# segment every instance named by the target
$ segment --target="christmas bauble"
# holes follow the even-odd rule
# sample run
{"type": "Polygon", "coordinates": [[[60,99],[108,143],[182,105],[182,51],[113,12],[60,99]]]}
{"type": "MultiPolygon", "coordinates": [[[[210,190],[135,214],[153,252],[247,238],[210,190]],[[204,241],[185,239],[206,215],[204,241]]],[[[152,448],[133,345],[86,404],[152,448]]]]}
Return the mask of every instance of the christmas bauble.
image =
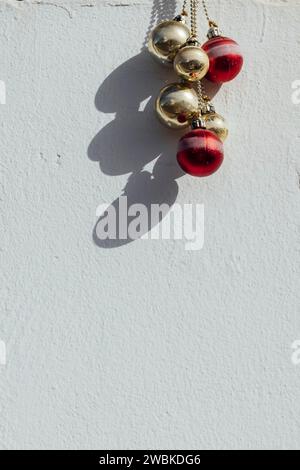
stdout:
{"type": "Polygon", "coordinates": [[[182,78],[188,81],[193,82],[201,80],[206,74],[209,68],[209,61],[208,57],[206,53],[203,49],[196,45],[186,45],[179,50],[176,55],[174,61],[174,68],[177,74],[182,78]]]}
{"type": "Polygon", "coordinates": [[[224,158],[224,154],[222,141],[218,138],[216,134],[206,129],[194,129],[181,138],[179,142],[179,146],[177,156],[177,160],[181,168],[187,173],[193,176],[202,177],[211,175],[218,170],[222,163],[224,158]]]}
{"type": "Polygon", "coordinates": [[[173,20],[165,21],[156,26],[152,32],[149,39],[148,48],[153,57],[157,59],[164,64],[171,64],[177,52],[187,41],[190,36],[190,31],[188,27],[182,19],[175,19],[173,20]]]}
{"type": "Polygon", "coordinates": [[[188,126],[191,119],[197,113],[198,107],[198,97],[196,92],[192,87],[192,85],[180,83],[175,83],[168,85],[161,90],[156,102],[156,106],[155,106],[157,114],[161,122],[170,128],[177,129],[184,128],[188,126]]]}
{"type": "Polygon", "coordinates": [[[209,70],[206,77],[209,80],[216,83],[224,83],[233,80],[238,75],[242,68],[243,64],[243,57],[241,53],[240,46],[232,39],[220,36],[216,36],[208,40],[202,47],[209,57],[209,70]]]}
{"type": "Polygon", "coordinates": [[[220,115],[214,112],[210,112],[206,113],[201,116],[204,121],[206,129],[207,129],[213,132],[219,137],[222,142],[225,141],[228,135],[228,128],[226,122],[226,120],[220,115]]]}

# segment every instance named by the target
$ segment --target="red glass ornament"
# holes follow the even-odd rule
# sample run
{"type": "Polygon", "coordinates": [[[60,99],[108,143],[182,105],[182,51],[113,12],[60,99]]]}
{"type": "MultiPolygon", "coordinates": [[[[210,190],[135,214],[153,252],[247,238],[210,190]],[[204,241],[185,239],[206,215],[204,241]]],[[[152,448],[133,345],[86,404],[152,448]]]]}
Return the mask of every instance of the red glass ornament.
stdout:
{"type": "Polygon", "coordinates": [[[208,73],[205,77],[209,80],[216,83],[224,83],[233,80],[238,75],[242,68],[243,64],[243,57],[241,53],[240,47],[234,40],[225,37],[217,36],[207,41],[202,47],[208,55],[210,61],[210,65],[208,73]]]}
{"type": "Polygon", "coordinates": [[[179,146],[177,156],[178,163],[185,172],[193,176],[203,177],[211,175],[218,170],[222,163],[224,158],[224,154],[222,141],[217,136],[217,135],[210,131],[205,129],[196,129],[191,131],[182,137],[179,142],[179,146]]]}

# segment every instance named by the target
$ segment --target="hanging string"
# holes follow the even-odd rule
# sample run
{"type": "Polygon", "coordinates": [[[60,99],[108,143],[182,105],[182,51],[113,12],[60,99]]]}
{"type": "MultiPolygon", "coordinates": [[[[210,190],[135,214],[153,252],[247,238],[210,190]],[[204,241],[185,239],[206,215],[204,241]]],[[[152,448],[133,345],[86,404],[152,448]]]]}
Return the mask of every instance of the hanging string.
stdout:
{"type": "Polygon", "coordinates": [[[211,19],[209,15],[207,6],[206,1],[207,0],[202,0],[202,4],[204,12],[205,15],[210,28],[213,27],[218,27],[218,25],[212,20],[211,19]]]}
{"type": "Polygon", "coordinates": [[[184,0],[181,14],[184,16],[188,16],[187,7],[188,0],[184,0]]]}
{"type": "Polygon", "coordinates": [[[204,97],[205,91],[204,93],[204,88],[202,80],[201,80],[197,82],[196,83],[196,89],[198,97],[198,113],[200,117],[202,112],[202,111],[205,107],[207,102],[206,99],[205,95],[204,97]]]}
{"type": "MultiPolygon", "coordinates": [[[[198,14],[199,0],[190,0],[190,8],[191,14],[190,12],[191,19],[190,17],[191,23],[191,38],[197,40],[198,32],[198,14]]],[[[206,102],[203,95],[204,95],[204,89],[202,81],[201,80],[195,83],[195,88],[197,93],[198,99],[198,117],[202,116],[201,115],[202,110],[205,106],[206,102]]]]}
{"type": "Polygon", "coordinates": [[[190,4],[191,28],[191,37],[197,39],[197,29],[198,25],[197,24],[197,20],[198,4],[199,0],[190,0],[190,4]]]}

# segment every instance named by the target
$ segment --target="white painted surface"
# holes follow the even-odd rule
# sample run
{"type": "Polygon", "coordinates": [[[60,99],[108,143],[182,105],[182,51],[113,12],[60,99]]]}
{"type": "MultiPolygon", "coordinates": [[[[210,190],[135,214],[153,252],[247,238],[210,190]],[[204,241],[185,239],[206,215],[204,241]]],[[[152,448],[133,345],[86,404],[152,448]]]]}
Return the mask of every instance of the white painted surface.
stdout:
{"type": "MultiPolygon", "coordinates": [[[[0,339],[6,344],[6,365],[0,366],[1,448],[122,448],[204,449],[209,448],[298,448],[300,431],[300,366],[291,360],[293,341],[300,339],[299,300],[299,119],[300,105],[292,104],[292,82],[300,78],[299,45],[300,1],[210,0],[212,17],[219,21],[225,33],[239,41],[245,54],[245,69],[236,81],[222,88],[214,100],[220,113],[229,118],[231,134],[226,146],[226,161],[220,172],[206,180],[180,177],[174,160],[178,136],[156,124],[148,98],[154,96],[167,80],[167,73],[140,52],[149,24],[153,0],[88,0],[44,2],[4,0],[0,2],[1,79],[6,85],[6,105],[1,105],[1,195],[1,312],[0,339]],[[205,247],[199,252],[185,252],[182,241],[137,241],[107,250],[93,242],[97,206],[117,200],[128,180],[127,193],[131,201],[176,201],[182,203],[205,203],[205,247]],[[163,154],[154,167],[155,179],[140,170],[158,157],[163,154]],[[95,158],[101,156],[101,169],[95,158]]],[[[204,37],[206,24],[200,19],[204,37]]]]}

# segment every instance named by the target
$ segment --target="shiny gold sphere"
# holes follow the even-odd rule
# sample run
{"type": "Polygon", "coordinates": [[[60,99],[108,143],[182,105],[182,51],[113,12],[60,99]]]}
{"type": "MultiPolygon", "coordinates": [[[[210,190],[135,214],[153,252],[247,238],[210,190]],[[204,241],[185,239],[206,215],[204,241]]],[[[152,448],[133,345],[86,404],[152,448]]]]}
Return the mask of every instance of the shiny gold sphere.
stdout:
{"type": "Polygon", "coordinates": [[[187,25],[183,21],[169,20],[170,21],[165,21],[156,26],[152,32],[149,39],[148,48],[151,54],[162,63],[167,64],[172,63],[177,52],[186,42],[190,36],[190,31],[187,25]]]}
{"type": "Polygon", "coordinates": [[[197,112],[198,110],[198,97],[196,92],[192,87],[187,84],[175,83],[168,85],[161,90],[156,102],[155,108],[160,121],[168,127],[174,129],[183,129],[189,126],[190,121],[197,112]]]}
{"type": "Polygon", "coordinates": [[[207,113],[202,115],[202,118],[204,121],[207,129],[213,132],[219,137],[221,141],[225,141],[228,135],[228,128],[225,119],[220,115],[214,112],[210,112],[212,113],[207,113]]]}
{"type": "Polygon", "coordinates": [[[205,51],[198,46],[194,45],[187,45],[179,50],[175,57],[174,62],[174,68],[177,74],[181,77],[191,82],[199,81],[205,76],[208,71],[209,67],[209,59],[205,51]]]}

